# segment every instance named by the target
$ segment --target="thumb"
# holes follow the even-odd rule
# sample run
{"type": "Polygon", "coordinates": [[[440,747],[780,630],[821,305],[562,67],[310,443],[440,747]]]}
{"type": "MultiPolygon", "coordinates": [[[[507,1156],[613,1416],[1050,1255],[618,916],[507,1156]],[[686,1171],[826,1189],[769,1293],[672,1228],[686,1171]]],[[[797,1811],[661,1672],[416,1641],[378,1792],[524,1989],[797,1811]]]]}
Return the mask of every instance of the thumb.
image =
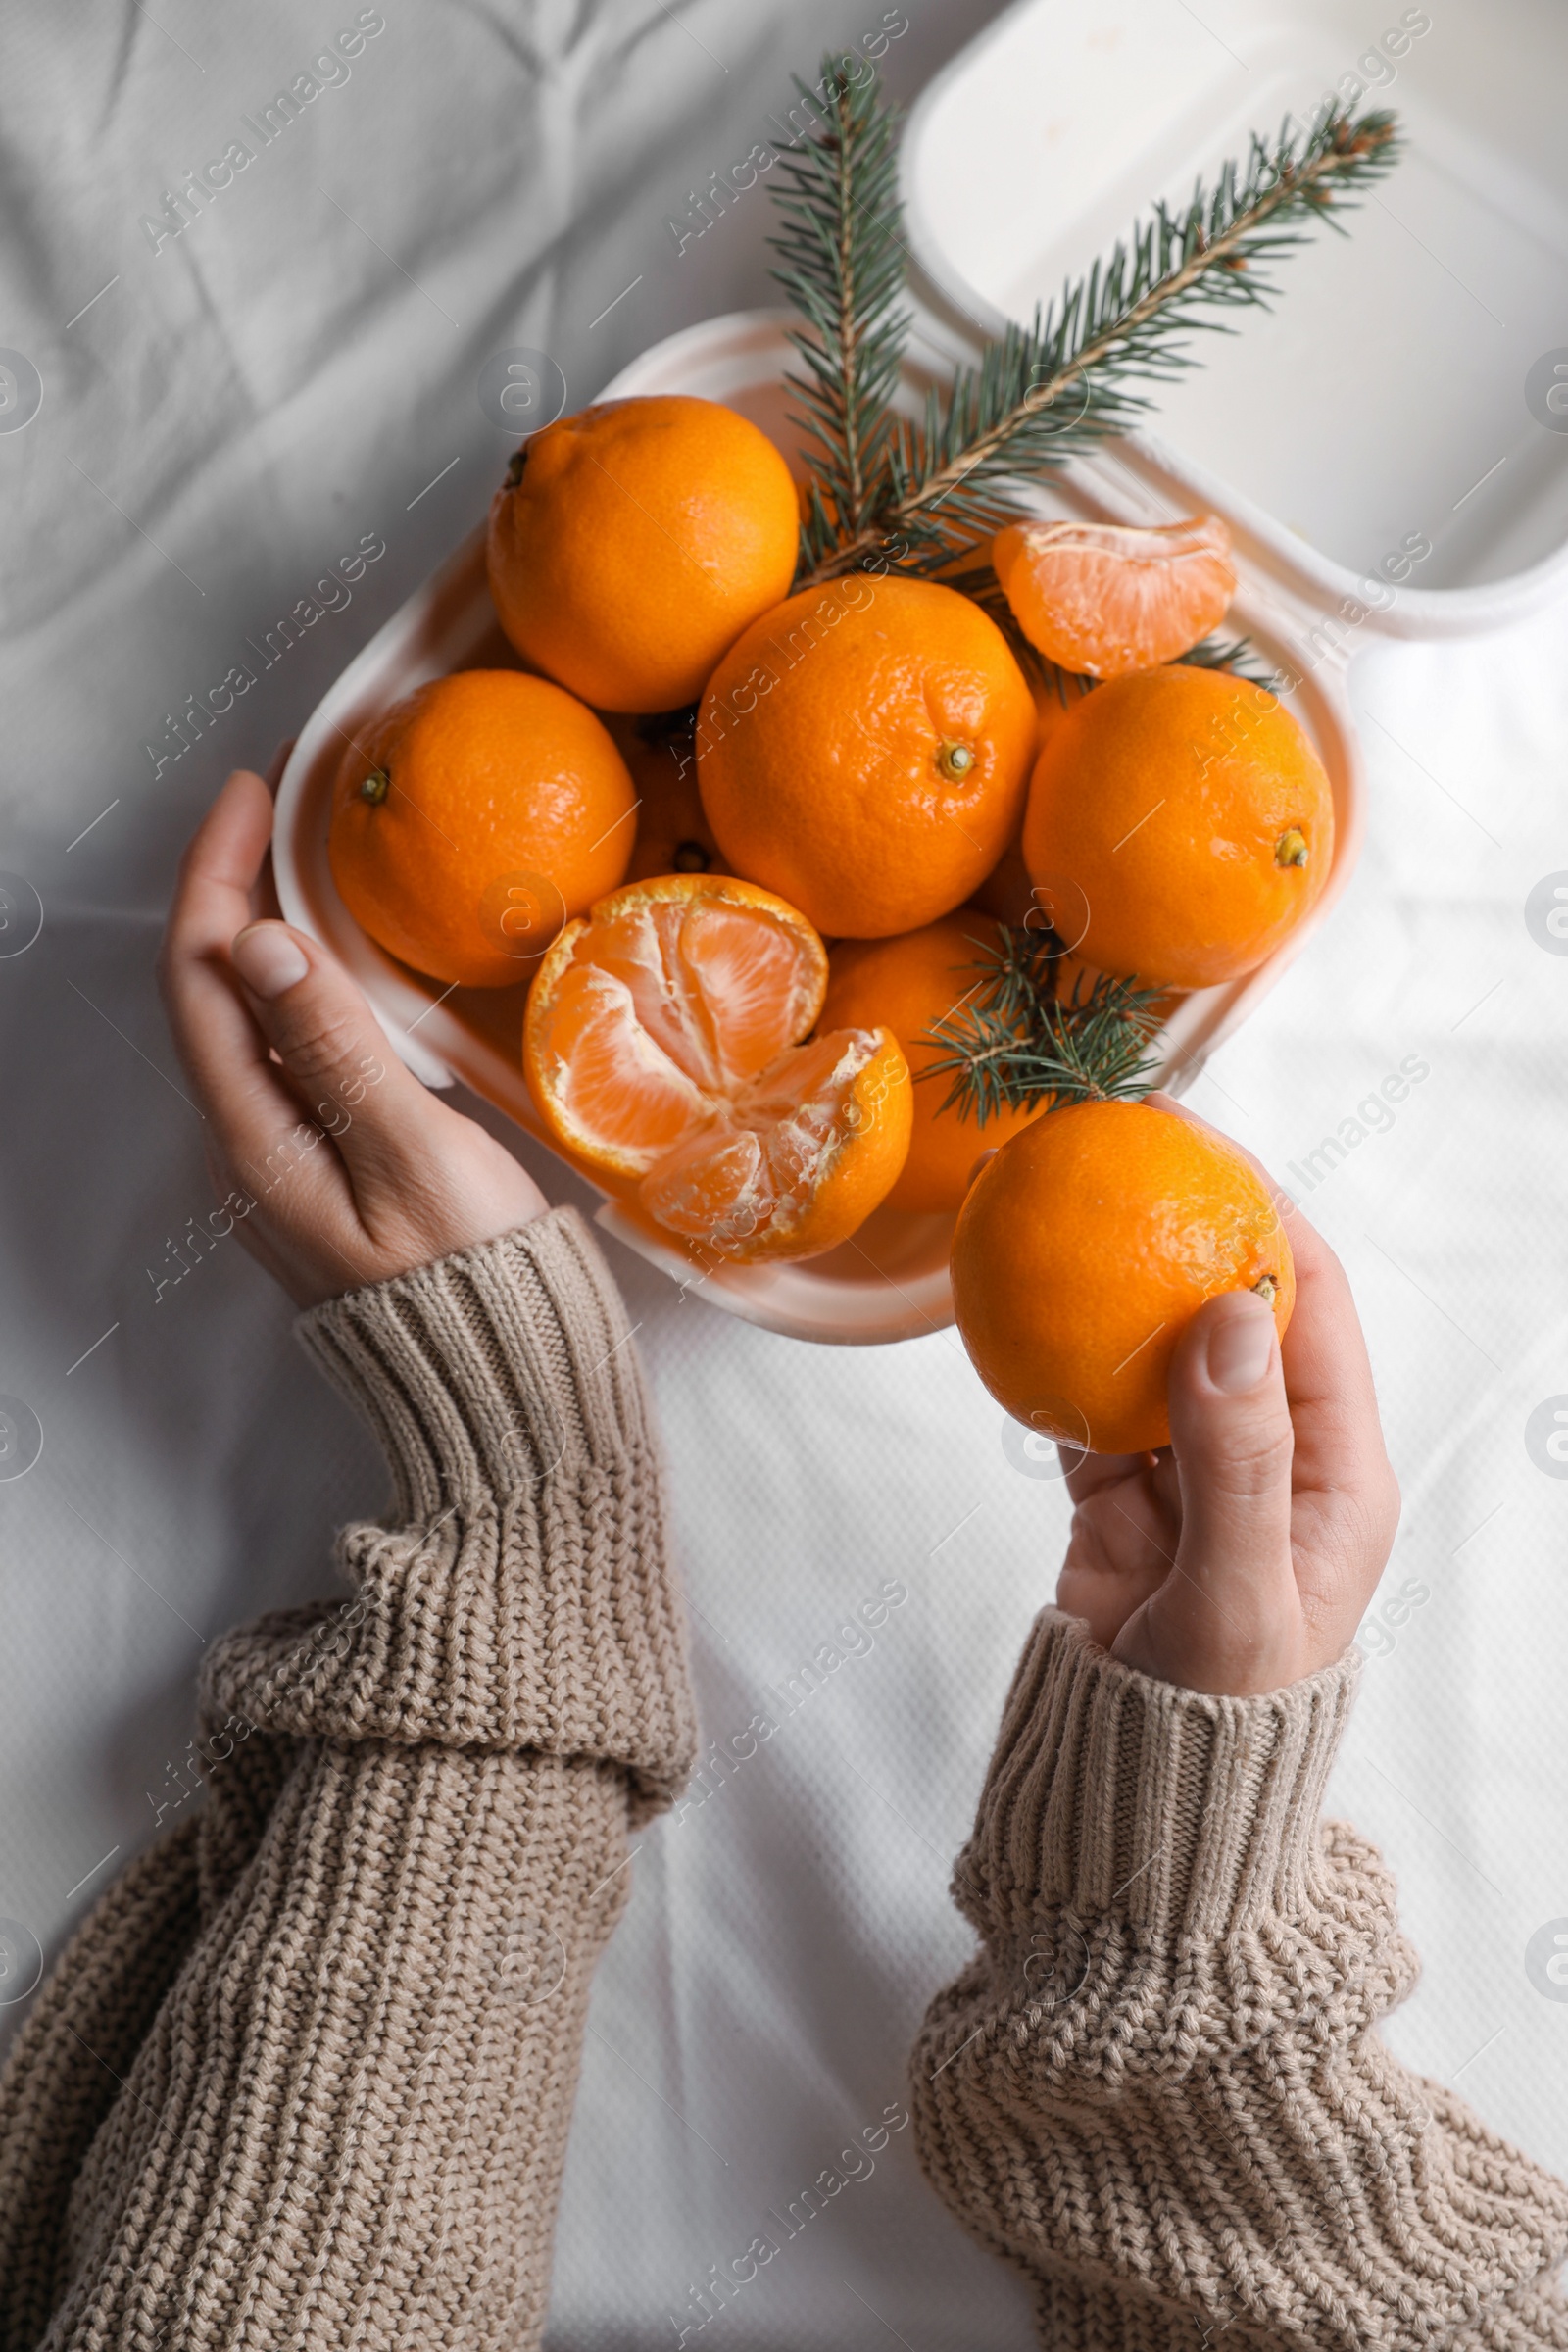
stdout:
{"type": "Polygon", "coordinates": [[[1253,1682],[1298,1616],[1291,1541],[1293,1432],[1272,1310],[1263,1299],[1246,1291],[1223,1294],[1206,1301],[1181,1337],[1170,1367],[1168,1400],[1183,1518],[1174,1573],[1160,1590],[1156,1611],[1165,1641],[1175,1641],[1186,1656],[1182,1680],[1208,1690],[1269,1688],[1269,1681],[1253,1682]]]}
{"type": "Polygon", "coordinates": [[[425,1089],[398,1059],[359,988],[320,946],[279,920],[263,920],[241,929],[230,946],[230,961],[250,1000],[253,1014],[294,1087],[325,1131],[334,1138],[352,1174],[388,1173],[406,1164],[433,1106],[425,1089]]]}
{"type": "Polygon", "coordinates": [[[1180,1474],[1183,1519],[1178,1564],[1213,1579],[1254,1578],[1265,1563],[1289,1558],[1293,1436],[1272,1308],[1248,1290],[1221,1294],[1206,1301],[1186,1330],[1172,1359],[1168,1393],[1173,1441],[1180,1474]]]}

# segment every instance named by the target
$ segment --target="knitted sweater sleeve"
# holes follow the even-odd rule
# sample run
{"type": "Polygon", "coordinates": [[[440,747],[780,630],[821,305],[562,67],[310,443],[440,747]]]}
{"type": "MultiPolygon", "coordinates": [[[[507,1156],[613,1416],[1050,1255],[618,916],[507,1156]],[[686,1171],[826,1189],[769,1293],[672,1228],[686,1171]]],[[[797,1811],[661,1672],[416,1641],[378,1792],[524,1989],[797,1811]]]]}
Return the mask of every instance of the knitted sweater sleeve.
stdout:
{"type": "Polygon", "coordinates": [[[66,1952],[15,2050],[0,2098],[0,2347],[5,2352],[393,2352],[534,2345],[543,2326],[555,2210],[592,1967],[627,1895],[628,1833],[680,1787],[696,1744],[682,1628],[664,1555],[658,1476],[622,1306],[586,1227],[563,1209],[497,1241],[327,1304],[302,1319],[304,1345],[382,1439],[397,1493],[385,1521],[351,1525],[338,1540],[347,1599],[264,1619],[216,1643],[202,1683],[206,1805],[115,1886],[66,1952]]]}
{"type": "Polygon", "coordinates": [[[1568,2243],[1568,2190],[1485,2128],[1453,2094],[1397,2065],[1377,2037],[1377,2021],[1412,1987],[1417,1963],[1397,1925],[1391,1883],[1375,1852],[1347,1826],[1319,1821],[1320,1797],[1350,1703],[1358,1656],[1272,1695],[1243,1700],[1194,1694],[1131,1671],[1092,1644],[1081,1622],[1048,1609],[1036,1623],[1015,1677],[972,1837],[956,1866],[955,1896],[981,1938],[975,1959],[930,2007],[912,2056],[916,2142],[934,2186],[977,2237],[1028,2276],[1047,2352],[1213,2352],[1214,2346],[1463,2348],[1500,2352],[1568,2346],[1568,2310],[1550,2280],[1568,2243]]]}

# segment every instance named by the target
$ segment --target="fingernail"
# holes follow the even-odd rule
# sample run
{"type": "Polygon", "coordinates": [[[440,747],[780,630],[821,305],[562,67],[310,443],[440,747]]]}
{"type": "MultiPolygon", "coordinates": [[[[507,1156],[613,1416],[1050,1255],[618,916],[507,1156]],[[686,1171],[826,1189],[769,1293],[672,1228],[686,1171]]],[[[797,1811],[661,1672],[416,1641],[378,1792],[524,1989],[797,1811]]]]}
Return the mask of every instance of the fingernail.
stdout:
{"type": "Polygon", "coordinates": [[[1207,1334],[1207,1375],[1212,1386],[1224,1394],[1240,1395],[1254,1390],[1266,1375],[1271,1360],[1275,1334],[1273,1313],[1263,1300],[1242,1297],[1223,1313],[1214,1315],[1207,1334]]]}
{"type": "Polygon", "coordinates": [[[230,948],[231,961],[245,984],[263,1001],[274,999],[305,977],[310,967],[305,954],[281,924],[267,922],[251,926],[237,935],[230,948]]]}

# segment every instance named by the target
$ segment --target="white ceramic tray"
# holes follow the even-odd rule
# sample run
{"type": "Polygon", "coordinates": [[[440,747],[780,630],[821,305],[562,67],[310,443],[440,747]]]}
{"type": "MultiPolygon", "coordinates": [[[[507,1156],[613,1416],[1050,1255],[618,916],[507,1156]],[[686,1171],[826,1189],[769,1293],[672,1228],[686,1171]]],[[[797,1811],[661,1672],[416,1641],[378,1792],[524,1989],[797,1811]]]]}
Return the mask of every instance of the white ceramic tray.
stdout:
{"type": "MultiPolygon", "coordinates": [[[[482,529],[383,626],[329,690],[300,734],[279,790],[273,865],[285,918],[329,947],[364,988],[398,1054],[429,1085],[461,1081],[546,1142],[522,1076],[519,1052],[524,989],[446,992],[387,956],[355,924],[335,892],[325,852],[329,794],[343,743],[391,702],[424,681],[462,667],[518,665],[500,631],[487,594],[482,529]]],[[[953,1219],[878,1211],[849,1243],[815,1259],[772,1267],[738,1267],[694,1250],[607,1199],[597,1220],[626,1245],[717,1306],[785,1335],[830,1343],[888,1343],[942,1327],[953,1320],[947,1262],[953,1219]]],[[[1305,648],[1302,629],[1311,616],[1310,583],[1298,598],[1274,566],[1266,570],[1244,555],[1232,620],[1271,662],[1290,662],[1304,673],[1291,704],[1315,742],[1333,786],[1337,836],[1332,873],[1311,913],[1264,966],[1242,981],[1186,999],[1162,1036],[1162,1081],[1180,1093],[1216,1044],[1246,1018],[1326,916],[1352,870],[1363,829],[1361,765],[1344,689],[1344,656],[1305,648]]],[[[722,401],[751,416],[793,459],[797,456],[782,374],[790,357],[779,313],[755,312],[711,319],[652,348],[604,389],[601,398],[684,391],[722,401]]],[[[1110,456],[1075,467],[1070,484],[1039,496],[1042,511],[1160,521],[1194,510],[1190,491],[1146,459],[1134,472],[1110,456]]],[[[911,344],[913,382],[944,368],[953,348],[937,321],[925,321],[911,344]]]]}

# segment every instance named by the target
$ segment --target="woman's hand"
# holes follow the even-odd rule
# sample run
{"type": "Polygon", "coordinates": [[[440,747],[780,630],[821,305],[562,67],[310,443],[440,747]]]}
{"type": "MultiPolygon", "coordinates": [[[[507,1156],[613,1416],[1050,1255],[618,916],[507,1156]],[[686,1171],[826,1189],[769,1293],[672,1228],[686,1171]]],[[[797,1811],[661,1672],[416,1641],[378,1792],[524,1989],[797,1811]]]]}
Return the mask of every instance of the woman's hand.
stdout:
{"type": "Polygon", "coordinates": [[[427,1091],[395,1057],[360,991],[320,946],[279,921],[253,919],[268,904],[263,877],[272,827],[272,798],[259,775],[241,770],[231,775],[185,854],[160,959],[160,981],[174,1041],[206,1120],[207,1158],[227,1224],[299,1305],[307,1306],[512,1230],[548,1206],[536,1183],[499,1143],[427,1091]]]}
{"type": "Polygon", "coordinates": [[[1152,1456],[1083,1456],[1067,1481],[1076,1508],[1056,1600],[1064,1611],[1088,1620],[1094,1639],[1135,1669],[1190,1689],[1245,1696],[1280,1688],[1335,1662],[1349,1643],[1390,1555],[1399,1512],[1397,1486],[1384,1447],[1367,1353],[1347,1278],[1332,1250],[1297,1211],[1288,1226],[1298,1287],[1295,1311],[1282,1348],[1269,1307],[1250,1293],[1223,1294],[1205,1302],[1177,1346],[1168,1387],[1173,1446],[1152,1456]]]}

